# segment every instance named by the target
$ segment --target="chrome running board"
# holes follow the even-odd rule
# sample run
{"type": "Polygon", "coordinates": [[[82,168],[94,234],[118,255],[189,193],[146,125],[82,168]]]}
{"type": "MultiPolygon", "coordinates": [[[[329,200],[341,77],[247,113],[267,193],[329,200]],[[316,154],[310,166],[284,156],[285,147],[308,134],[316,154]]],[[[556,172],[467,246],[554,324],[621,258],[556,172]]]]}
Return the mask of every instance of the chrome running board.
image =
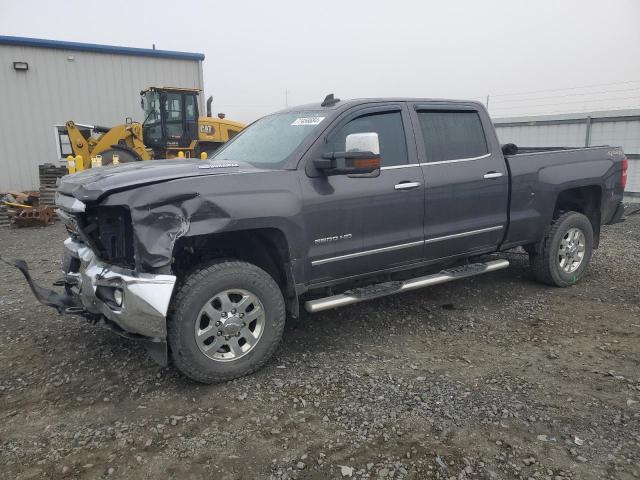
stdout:
{"type": "Polygon", "coordinates": [[[507,268],[510,261],[503,259],[475,263],[459,267],[443,270],[438,273],[414,278],[409,280],[383,283],[351,290],[341,294],[305,302],[305,309],[311,313],[349,305],[371,299],[452,281],[507,268]]]}

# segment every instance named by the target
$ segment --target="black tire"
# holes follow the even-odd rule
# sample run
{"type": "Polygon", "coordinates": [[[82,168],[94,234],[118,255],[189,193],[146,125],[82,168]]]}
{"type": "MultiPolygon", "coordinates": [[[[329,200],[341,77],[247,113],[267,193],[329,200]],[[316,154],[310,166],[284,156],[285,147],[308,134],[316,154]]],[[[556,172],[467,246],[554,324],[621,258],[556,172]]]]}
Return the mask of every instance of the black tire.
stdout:
{"type": "Polygon", "coordinates": [[[168,340],[174,365],[187,377],[202,383],[214,383],[227,381],[252,373],[262,367],[274,353],[282,337],[286,316],[285,304],[280,288],[270,275],[255,265],[241,261],[229,260],[222,260],[198,270],[187,277],[180,287],[174,299],[168,320],[168,340]],[[254,345],[247,353],[232,361],[221,361],[210,358],[202,352],[196,341],[195,327],[202,321],[199,317],[201,309],[216,295],[221,292],[236,289],[247,290],[254,294],[262,304],[264,310],[262,334],[254,345]]]}
{"type": "Polygon", "coordinates": [[[530,251],[530,263],[534,276],[538,281],[552,286],[565,287],[575,284],[584,274],[591,259],[593,248],[593,227],[588,218],[582,214],[574,211],[570,211],[562,214],[551,223],[547,229],[544,237],[537,249],[530,251]],[[573,228],[580,230],[584,235],[584,255],[575,271],[569,272],[564,271],[559,262],[560,246],[565,235],[573,228]]]}
{"type": "Polygon", "coordinates": [[[107,166],[113,164],[113,155],[116,154],[119,156],[119,163],[128,163],[142,160],[137,156],[137,155],[127,150],[123,149],[111,149],[101,152],[100,154],[102,158],[102,166],[107,166]]]}

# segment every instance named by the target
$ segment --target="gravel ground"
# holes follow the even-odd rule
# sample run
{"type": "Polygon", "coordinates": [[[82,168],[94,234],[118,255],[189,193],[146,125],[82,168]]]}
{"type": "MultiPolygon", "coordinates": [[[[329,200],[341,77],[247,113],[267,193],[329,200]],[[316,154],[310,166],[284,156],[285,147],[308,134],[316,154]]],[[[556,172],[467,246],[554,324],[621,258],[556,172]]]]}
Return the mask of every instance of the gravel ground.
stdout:
{"type": "MultiPolygon", "coordinates": [[[[252,376],[217,386],[202,386],[182,378],[173,368],[160,368],[151,361],[140,346],[76,318],[63,317],[36,302],[17,271],[0,265],[0,470],[1,478],[279,479],[368,478],[441,479],[506,478],[563,479],[640,478],[640,215],[632,215],[626,223],[606,228],[589,272],[579,285],[561,290],[534,283],[524,255],[509,254],[513,267],[500,272],[318,314],[288,324],[281,347],[267,367],[252,376]]],[[[57,278],[63,229],[61,225],[38,229],[0,229],[3,255],[28,259],[35,277],[48,285],[57,278]]]]}

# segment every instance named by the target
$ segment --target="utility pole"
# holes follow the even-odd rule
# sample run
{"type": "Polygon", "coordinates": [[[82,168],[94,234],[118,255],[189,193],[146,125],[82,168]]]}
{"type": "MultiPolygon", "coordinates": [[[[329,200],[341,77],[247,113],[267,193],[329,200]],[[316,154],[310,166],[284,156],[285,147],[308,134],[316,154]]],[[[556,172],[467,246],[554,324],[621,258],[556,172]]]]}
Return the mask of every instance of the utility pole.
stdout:
{"type": "Polygon", "coordinates": [[[488,111],[489,107],[490,95],[487,95],[486,100],[486,105],[485,105],[488,111]]]}
{"type": "Polygon", "coordinates": [[[285,100],[285,108],[288,108],[288,94],[289,92],[286,88],[284,92],[285,100]]]}

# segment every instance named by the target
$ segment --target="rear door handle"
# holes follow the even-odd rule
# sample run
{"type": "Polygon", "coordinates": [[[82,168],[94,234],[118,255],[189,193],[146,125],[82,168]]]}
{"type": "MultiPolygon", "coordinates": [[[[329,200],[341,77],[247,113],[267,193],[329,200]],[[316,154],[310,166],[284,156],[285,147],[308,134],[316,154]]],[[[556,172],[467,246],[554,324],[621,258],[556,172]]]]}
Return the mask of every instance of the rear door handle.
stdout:
{"type": "Polygon", "coordinates": [[[395,190],[407,190],[417,188],[422,184],[419,182],[412,182],[404,181],[406,182],[402,182],[395,185],[395,190]]]}
{"type": "Polygon", "coordinates": [[[500,172],[489,172],[485,174],[484,174],[483,178],[486,179],[493,179],[502,177],[504,174],[500,172]]]}

